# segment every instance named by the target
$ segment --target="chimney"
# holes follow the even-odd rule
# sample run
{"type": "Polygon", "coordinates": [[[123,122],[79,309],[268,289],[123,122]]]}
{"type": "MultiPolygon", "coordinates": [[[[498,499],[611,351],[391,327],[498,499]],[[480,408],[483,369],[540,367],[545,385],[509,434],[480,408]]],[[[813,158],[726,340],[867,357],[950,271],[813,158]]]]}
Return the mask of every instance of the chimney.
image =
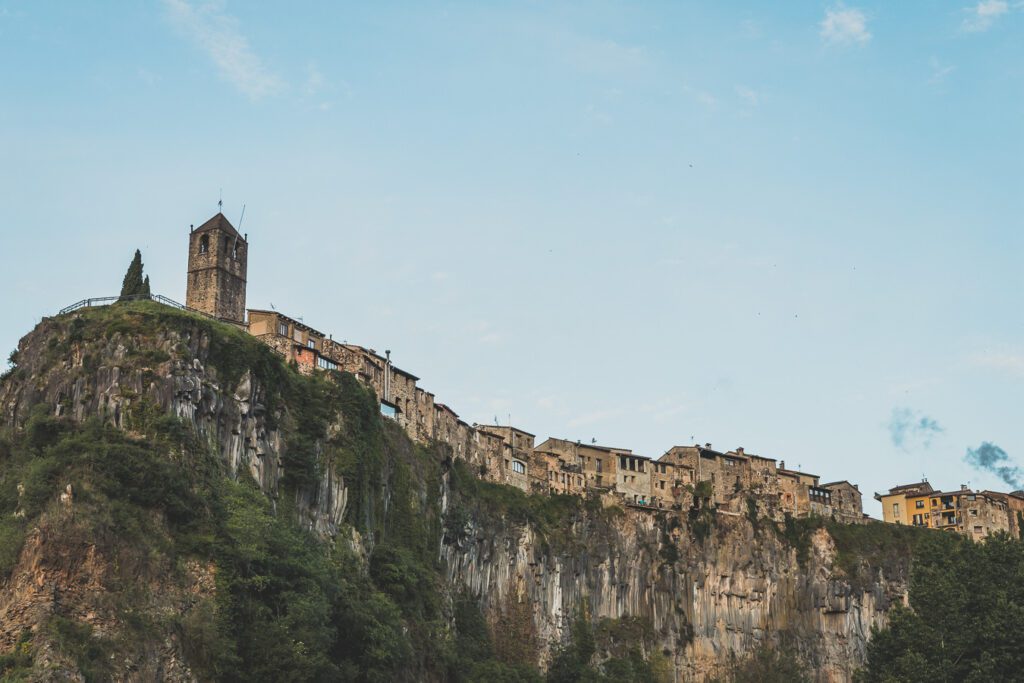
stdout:
{"type": "Polygon", "coordinates": [[[968,486],[965,484],[961,484],[960,486],[960,490],[962,491],[966,491],[968,490],[968,486]]]}
{"type": "Polygon", "coordinates": [[[736,448],[736,453],[740,455],[744,455],[744,448],[741,446],[736,448]]]}
{"type": "Polygon", "coordinates": [[[705,448],[709,450],[712,448],[712,444],[710,442],[706,442],[708,443],[705,443],[705,448]]]}
{"type": "Polygon", "coordinates": [[[780,460],[779,462],[778,469],[785,469],[785,462],[784,460],[780,460]]]}

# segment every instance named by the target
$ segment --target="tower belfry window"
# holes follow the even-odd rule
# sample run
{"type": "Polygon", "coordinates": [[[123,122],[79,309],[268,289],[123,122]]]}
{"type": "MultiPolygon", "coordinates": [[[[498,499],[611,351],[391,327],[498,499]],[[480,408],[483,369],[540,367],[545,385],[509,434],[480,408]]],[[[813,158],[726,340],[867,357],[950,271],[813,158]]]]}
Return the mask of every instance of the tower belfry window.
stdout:
{"type": "Polygon", "coordinates": [[[209,251],[209,235],[202,235],[200,239],[199,249],[199,253],[204,254],[209,251]]]}

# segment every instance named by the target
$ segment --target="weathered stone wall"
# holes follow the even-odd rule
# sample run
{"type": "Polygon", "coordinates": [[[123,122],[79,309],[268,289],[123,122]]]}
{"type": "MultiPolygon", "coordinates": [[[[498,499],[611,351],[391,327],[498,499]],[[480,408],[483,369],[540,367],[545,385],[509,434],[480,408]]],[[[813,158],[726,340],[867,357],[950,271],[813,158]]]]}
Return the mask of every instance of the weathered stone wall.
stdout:
{"type": "Polygon", "coordinates": [[[189,236],[188,270],[186,288],[186,306],[222,319],[240,322],[245,320],[247,253],[247,244],[241,237],[237,237],[217,227],[194,230],[189,236]]]}

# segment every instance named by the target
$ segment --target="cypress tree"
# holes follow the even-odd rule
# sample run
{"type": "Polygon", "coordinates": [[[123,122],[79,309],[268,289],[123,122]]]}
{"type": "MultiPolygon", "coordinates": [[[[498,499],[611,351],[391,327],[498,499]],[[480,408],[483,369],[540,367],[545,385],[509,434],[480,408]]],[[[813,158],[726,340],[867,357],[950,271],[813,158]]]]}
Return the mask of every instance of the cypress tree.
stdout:
{"type": "Polygon", "coordinates": [[[143,278],[143,265],[141,257],[141,253],[137,248],[133,259],[124,277],[120,298],[123,300],[143,292],[143,288],[145,285],[143,278]]]}
{"type": "Polygon", "coordinates": [[[144,279],[143,285],[140,292],[144,297],[149,298],[151,297],[150,279],[147,274],[144,279]]]}

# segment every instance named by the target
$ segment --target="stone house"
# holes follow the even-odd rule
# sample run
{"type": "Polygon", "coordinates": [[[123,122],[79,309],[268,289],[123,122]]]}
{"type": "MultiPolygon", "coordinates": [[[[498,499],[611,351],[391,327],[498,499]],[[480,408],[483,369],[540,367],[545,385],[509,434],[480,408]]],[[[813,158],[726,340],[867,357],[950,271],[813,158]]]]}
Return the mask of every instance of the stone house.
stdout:
{"type": "Polygon", "coordinates": [[[295,361],[301,373],[312,374],[316,369],[329,370],[338,369],[338,364],[324,354],[326,335],[300,321],[275,311],[252,309],[248,311],[248,332],[273,349],[289,362],[295,361]]]}
{"type": "Polygon", "coordinates": [[[1006,507],[1009,521],[1010,535],[1016,538],[1024,538],[1024,529],[1022,529],[1022,520],[1024,520],[1024,491],[1016,491],[1009,493],[1004,493],[989,491],[987,490],[982,492],[985,495],[1002,501],[1006,507]]]}
{"type": "Polygon", "coordinates": [[[961,521],[958,530],[974,540],[980,540],[997,532],[1010,533],[1011,529],[1011,513],[1004,498],[983,492],[976,492],[968,490],[961,490],[960,495],[961,521]]]}
{"type": "Polygon", "coordinates": [[[823,484],[821,487],[831,492],[831,516],[838,521],[846,523],[859,523],[863,522],[862,496],[858,486],[847,481],[840,481],[823,484]]]}
{"type": "Polygon", "coordinates": [[[679,481],[676,465],[668,460],[660,459],[649,463],[651,469],[650,476],[651,487],[649,501],[652,506],[660,508],[671,508],[678,503],[677,498],[680,492],[679,481]]]}
{"type": "Polygon", "coordinates": [[[617,453],[617,469],[615,483],[615,490],[622,495],[626,503],[645,506],[651,505],[651,493],[652,489],[651,478],[653,461],[649,458],[631,453],[617,453]]]}
{"type": "Polygon", "coordinates": [[[530,490],[530,474],[529,474],[531,455],[534,447],[535,435],[512,426],[484,425],[474,424],[473,428],[479,433],[491,435],[501,440],[502,450],[499,464],[502,472],[502,482],[516,487],[526,491],[530,490]]]}
{"type": "Polygon", "coordinates": [[[505,484],[514,484],[508,478],[508,471],[503,462],[504,450],[504,443],[502,438],[498,435],[475,429],[463,421],[457,419],[455,425],[455,438],[457,442],[453,448],[456,457],[463,457],[480,477],[488,481],[505,484]]]}
{"type": "Polygon", "coordinates": [[[532,463],[537,473],[544,472],[544,485],[542,490],[553,494],[578,495],[585,495],[587,491],[586,479],[581,466],[575,457],[568,459],[558,452],[544,449],[544,443],[534,449],[532,455],[532,463]]]}
{"type": "Polygon", "coordinates": [[[570,465],[576,465],[584,476],[585,486],[590,489],[614,490],[617,482],[616,473],[618,462],[618,455],[631,455],[631,450],[584,443],[562,439],[549,438],[537,447],[538,450],[556,454],[570,465]]]}
{"type": "Polygon", "coordinates": [[[777,473],[777,463],[775,459],[745,452],[744,447],[739,447],[732,451],[726,452],[727,456],[747,459],[749,471],[748,484],[749,490],[753,493],[777,497],[779,490],[779,483],[777,473]]]}
{"type": "Polygon", "coordinates": [[[780,461],[777,468],[779,487],[779,505],[782,512],[798,517],[805,517],[813,514],[821,516],[831,516],[831,493],[819,487],[820,476],[796,470],[785,469],[785,461],[780,461]]]}
{"type": "Polygon", "coordinates": [[[713,500],[716,506],[728,507],[739,493],[749,489],[752,479],[752,473],[749,456],[738,452],[723,453],[712,449],[710,443],[703,446],[673,446],[659,460],[673,463],[678,467],[685,467],[694,473],[694,484],[703,481],[711,482],[713,494],[713,500]]]}

